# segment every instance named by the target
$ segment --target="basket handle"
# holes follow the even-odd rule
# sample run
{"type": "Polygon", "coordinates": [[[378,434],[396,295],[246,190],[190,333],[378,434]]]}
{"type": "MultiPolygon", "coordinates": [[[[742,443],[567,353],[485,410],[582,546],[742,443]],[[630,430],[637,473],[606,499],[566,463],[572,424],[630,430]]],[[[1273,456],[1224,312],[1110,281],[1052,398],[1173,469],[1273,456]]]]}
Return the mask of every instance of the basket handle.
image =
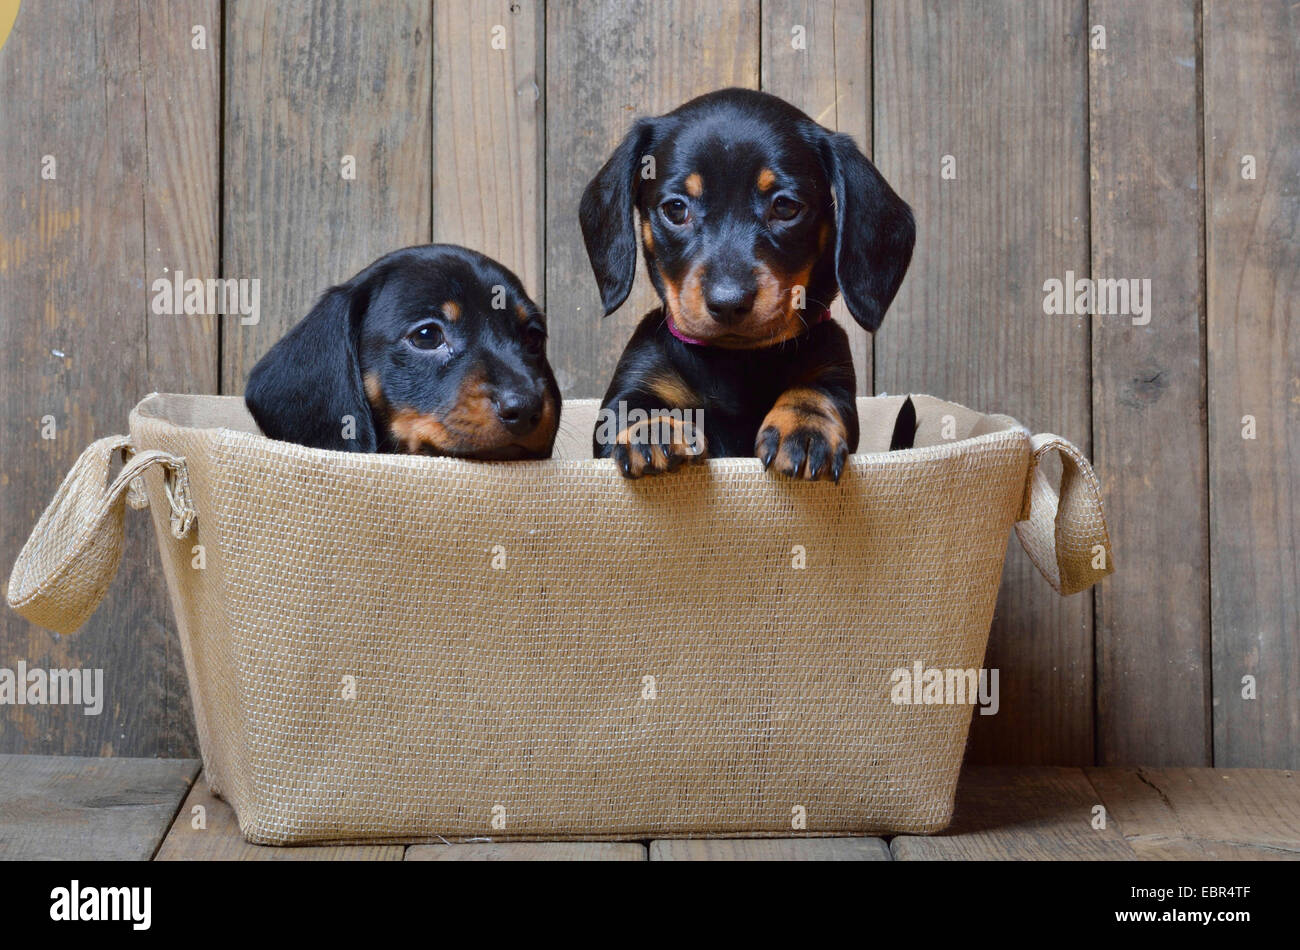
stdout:
{"type": "Polygon", "coordinates": [[[92,443],[78,458],[37,523],[16,559],[7,590],[7,603],[27,619],[59,633],[73,633],[94,612],[115,575],[123,550],[125,504],[137,509],[148,507],[142,476],[151,465],[160,464],[166,469],[164,483],[173,536],[181,540],[191,531],[195,518],[184,458],[157,450],[136,452],[126,436],[111,436],[92,443]],[[111,483],[107,478],[113,457],[119,451],[125,463],[111,483]]]}
{"type": "Polygon", "coordinates": [[[1025,551],[1049,583],[1062,595],[1070,595],[1087,589],[1114,571],[1111,544],[1103,511],[1100,487],[1092,467],[1077,447],[1062,437],[1048,433],[1031,436],[1032,457],[1029,468],[1025,497],[1016,532],[1025,551]],[[1059,491],[1051,485],[1039,462],[1049,451],[1058,454],[1062,463],[1059,491]]]}

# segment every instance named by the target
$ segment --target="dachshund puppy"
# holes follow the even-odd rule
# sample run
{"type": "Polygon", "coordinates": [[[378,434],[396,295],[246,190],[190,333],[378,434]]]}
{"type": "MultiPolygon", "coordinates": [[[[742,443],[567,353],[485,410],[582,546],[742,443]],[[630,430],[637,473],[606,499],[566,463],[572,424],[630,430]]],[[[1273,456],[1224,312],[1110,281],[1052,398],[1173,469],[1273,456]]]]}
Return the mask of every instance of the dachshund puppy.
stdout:
{"type": "Polygon", "coordinates": [[[846,332],[829,317],[829,305],[841,292],[854,319],[869,332],[878,328],[909,266],[914,240],[913,214],[848,136],[831,132],[782,99],[753,90],[725,89],[693,99],[666,115],[638,121],[582,194],[580,224],[606,315],[621,306],[633,285],[638,238],[651,279],[664,305],[644,317],[623,353],[604,399],[594,442],[595,457],[612,457],[627,478],[662,472],[701,457],[754,456],[786,477],[839,480],[848,455],[857,448],[856,382],[846,332]]]}
{"type": "Polygon", "coordinates": [[[558,430],[561,396],[546,355],[546,320],[513,273],[480,253],[448,244],[404,248],[382,257],[347,282],[326,291],[312,311],[268,351],[252,370],[244,397],[249,410],[266,436],[314,447],[358,452],[401,452],[483,459],[547,458],[558,430]]]}

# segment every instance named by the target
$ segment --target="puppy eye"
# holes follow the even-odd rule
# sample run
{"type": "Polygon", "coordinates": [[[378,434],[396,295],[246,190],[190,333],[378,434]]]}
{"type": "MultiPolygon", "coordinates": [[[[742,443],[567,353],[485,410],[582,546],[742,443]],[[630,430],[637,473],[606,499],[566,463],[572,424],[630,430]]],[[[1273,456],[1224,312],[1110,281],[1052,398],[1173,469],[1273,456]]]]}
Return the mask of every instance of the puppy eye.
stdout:
{"type": "Polygon", "coordinates": [[[547,339],[547,334],[545,330],[537,326],[532,326],[525,329],[523,337],[526,348],[532,353],[536,354],[542,352],[545,346],[547,339]]]}
{"type": "Polygon", "coordinates": [[[804,206],[796,200],[782,195],[775,198],[772,203],[771,210],[772,216],[783,221],[791,221],[800,214],[804,206]]]}
{"type": "Polygon", "coordinates": [[[434,323],[427,323],[419,326],[410,333],[407,338],[414,348],[424,350],[431,350],[436,349],[445,343],[445,337],[440,327],[434,323]]]}
{"type": "Polygon", "coordinates": [[[685,201],[674,197],[660,204],[660,210],[663,215],[671,224],[680,226],[686,223],[689,218],[689,209],[685,201]]]}

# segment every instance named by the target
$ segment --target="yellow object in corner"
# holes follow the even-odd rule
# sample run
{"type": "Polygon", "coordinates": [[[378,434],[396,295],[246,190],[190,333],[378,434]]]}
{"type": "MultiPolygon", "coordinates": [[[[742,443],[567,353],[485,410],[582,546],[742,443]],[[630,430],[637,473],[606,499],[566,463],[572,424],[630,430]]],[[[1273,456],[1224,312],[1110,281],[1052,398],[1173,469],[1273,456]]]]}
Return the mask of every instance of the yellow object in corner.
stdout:
{"type": "Polygon", "coordinates": [[[3,48],[16,20],[21,0],[0,0],[0,48],[3,48]]]}

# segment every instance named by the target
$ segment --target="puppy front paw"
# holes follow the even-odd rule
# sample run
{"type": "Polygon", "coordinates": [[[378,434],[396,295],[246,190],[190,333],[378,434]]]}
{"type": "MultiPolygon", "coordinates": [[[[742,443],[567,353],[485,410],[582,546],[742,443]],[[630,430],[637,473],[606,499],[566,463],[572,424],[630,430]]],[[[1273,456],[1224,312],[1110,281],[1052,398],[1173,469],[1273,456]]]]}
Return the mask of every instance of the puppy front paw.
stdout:
{"type": "Polygon", "coordinates": [[[781,396],[762,422],[755,443],[755,454],[764,466],[788,477],[808,480],[827,479],[838,482],[850,452],[849,436],[841,417],[828,398],[814,390],[789,390],[781,396]]]}
{"type": "Polygon", "coordinates": [[[675,470],[685,463],[702,460],[707,454],[707,445],[702,431],[692,424],[666,416],[656,416],[647,420],[630,425],[619,433],[610,454],[622,475],[631,479],[675,470]]]}

